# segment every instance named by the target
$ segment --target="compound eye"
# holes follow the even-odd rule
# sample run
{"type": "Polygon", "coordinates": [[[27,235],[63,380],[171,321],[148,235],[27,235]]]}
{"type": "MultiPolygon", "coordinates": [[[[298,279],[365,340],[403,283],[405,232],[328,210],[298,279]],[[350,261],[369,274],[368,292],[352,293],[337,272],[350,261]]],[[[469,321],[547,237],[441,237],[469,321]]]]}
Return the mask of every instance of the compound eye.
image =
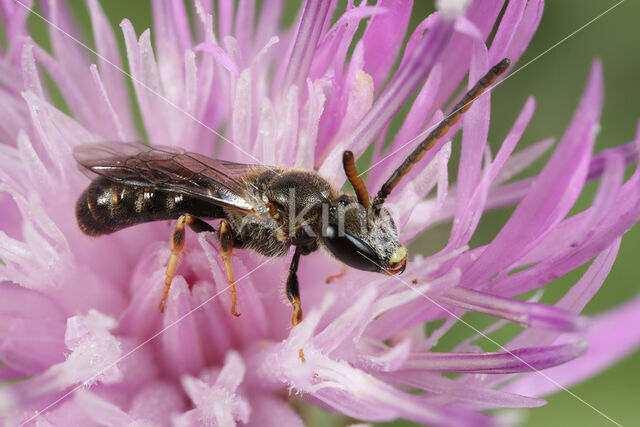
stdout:
{"type": "Polygon", "coordinates": [[[354,236],[346,232],[340,237],[337,226],[328,223],[325,229],[322,237],[325,245],[336,258],[348,266],[361,270],[374,272],[381,271],[381,261],[373,249],[368,244],[354,236]]]}

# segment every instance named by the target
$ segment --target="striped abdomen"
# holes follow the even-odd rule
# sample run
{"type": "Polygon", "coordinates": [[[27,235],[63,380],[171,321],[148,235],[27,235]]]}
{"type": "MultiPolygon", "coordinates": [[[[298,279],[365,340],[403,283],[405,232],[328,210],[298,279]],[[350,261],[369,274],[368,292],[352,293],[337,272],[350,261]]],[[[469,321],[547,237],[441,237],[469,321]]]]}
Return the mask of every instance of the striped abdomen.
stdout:
{"type": "Polygon", "coordinates": [[[124,228],[141,223],[159,220],[176,219],[181,215],[187,213],[199,218],[221,218],[225,216],[221,207],[209,202],[176,192],[151,190],[140,187],[117,183],[104,178],[96,178],[80,196],[76,205],[76,214],[79,226],[85,234],[94,235],[109,234],[124,228]]]}

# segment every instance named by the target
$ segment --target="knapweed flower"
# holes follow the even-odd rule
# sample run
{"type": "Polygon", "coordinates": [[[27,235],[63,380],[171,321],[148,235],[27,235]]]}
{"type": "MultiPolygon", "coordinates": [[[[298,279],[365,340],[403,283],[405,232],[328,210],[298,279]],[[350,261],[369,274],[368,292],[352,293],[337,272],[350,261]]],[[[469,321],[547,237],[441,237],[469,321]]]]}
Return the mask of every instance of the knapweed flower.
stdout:
{"type": "Polygon", "coordinates": [[[88,51],[64,2],[42,1],[38,9],[49,24],[50,52],[30,39],[26,21],[32,6],[28,0],[4,1],[0,13],[6,40],[0,63],[0,282],[0,378],[12,382],[0,390],[1,407],[6,424],[79,425],[302,425],[294,406],[315,405],[365,422],[401,418],[432,425],[483,425],[497,422],[480,410],[540,406],[544,395],[592,374],[636,346],[640,338],[637,328],[626,328],[624,339],[610,339],[616,324],[637,325],[640,299],[589,320],[578,314],[608,276],[623,234],[640,218],[640,170],[624,180],[625,165],[637,161],[640,136],[634,142],[593,154],[603,96],[601,65],[595,62],[575,114],[545,168],[535,177],[512,179],[553,145],[550,139],[516,151],[516,146],[533,115],[536,102],[529,98],[494,156],[487,146],[491,96],[485,94],[407,176],[387,200],[404,245],[442,220],[454,223],[447,246],[430,258],[412,254],[404,275],[394,276],[350,270],[327,285],[327,277],[340,274],[341,266],[319,251],[302,258],[299,273],[305,320],[290,329],[291,310],[281,295],[291,256],[269,260],[245,250],[235,250],[232,264],[236,277],[240,318],[232,317],[224,267],[215,235],[187,233],[187,246],[164,313],[158,312],[173,225],[164,221],[137,226],[95,239],[82,234],[74,216],[74,203],[89,181],[78,169],[71,149],[90,142],[147,140],[154,145],[174,146],[224,160],[312,169],[339,185],[345,181],[340,160],[345,149],[360,155],[373,144],[373,164],[367,176],[367,187],[377,190],[454,101],[467,73],[470,86],[504,56],[516,63],[535,32],[543,10],[542,0],[512,0],[505,6],[498,0],[473,1],[463,13],[451,0],[417,26],[404,45],[412,3],[404,0],[381,0],[374,6],[349,2],[346,11],[337,11],[333,1],[307,0],[290,30],[280,29],[281,2],[263,2],[259,11],[252,2],[212,2],[153,1],[153,28],[138,34],[127,19],[120,24],[126,48],[126,65],[122,65],[116,37],[96,0],[87,1],[95,49],[88,51]],[[431,349],[469,310],[493,316],[497,321],[445,353],[431,349]],[[555,305],[516,298],[590,262],[587,271],[555,305]],[[472,248],[469,243],[485,210],[514,205],[516,210],[490,243],[472,248]],[[496,352],[485,352],[476,340],[512,322],[526,327],[496,352]],[[390,146],[382,144],[391,119],[416,91],[417,96],[390,146]],[[462,128],[461,157],[454,185],[447,174],[452,137],[462,128]],[[587,210],[569,214],[587,181],[599,180],[598,192],[587,210]],[[141,137],[128,95],[130,80],[146,137],[141,137]],[[69,113],[55,106],[45,74],[56,85],[69,113]],[[426,335],[424,325],[429,321],[444,321],[426,335]]]}

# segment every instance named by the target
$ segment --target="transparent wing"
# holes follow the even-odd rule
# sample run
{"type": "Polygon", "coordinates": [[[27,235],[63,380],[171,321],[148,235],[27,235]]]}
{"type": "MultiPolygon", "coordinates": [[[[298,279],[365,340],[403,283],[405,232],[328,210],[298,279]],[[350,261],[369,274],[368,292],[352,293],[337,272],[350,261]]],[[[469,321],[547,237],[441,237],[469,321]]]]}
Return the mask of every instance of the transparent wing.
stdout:
{"type": "Polygon", "coordinates": [[[260,202],[246,187],[243,177],[265,167],[211,159],[202,155],[188,152],[173,147],[151,146],[141,143],[104,142],[77,146],[72,153],[79,164],[94,173],[105,177],[113,181],[135,186],[140,186],[158,190],[164,190],[180,192],[224,206],[246,211],[258,211],[260,202]]]}

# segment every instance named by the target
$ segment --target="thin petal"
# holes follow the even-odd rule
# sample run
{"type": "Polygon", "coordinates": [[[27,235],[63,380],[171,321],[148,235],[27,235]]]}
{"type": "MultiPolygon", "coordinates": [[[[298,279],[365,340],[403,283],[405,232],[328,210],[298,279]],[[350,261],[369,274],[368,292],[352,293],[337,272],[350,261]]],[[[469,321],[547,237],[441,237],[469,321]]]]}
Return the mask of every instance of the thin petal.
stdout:
{"type": "Polygon", "coordinates": [[[418,369],[426,371],[447,372],[456,372],[494,374],[525,372],[544,369],[563,364],[582,355],[587,349],[586,341],[579,341],[560,345],[544,347],[533,347],[493,353],[442,353],[430,352],[411,355],[404,367],[406,369],[418,369]]]}
{"type": "Polygon", "coordinates": [[[387,123],[418,86],[430,71],[438,60],[453,32],[453,22],[445,20],[436,19],[432,27],[426,36],[413,53],[411,59],[402,67],[393,80],[380,95],[372,107],[349,137],[332,147],[331,151],[323,161],[319,171],[323,175],[331,179],[335,179],[339,172],[341,164],[340,159],[345,149],[352,149],[356,155],[361,154],[367,146],[387,123]]]}
{"type": "Polygon", "coordinates": [[[116,426],[129,425],[133,423],[134,419],[116,405],[103,399],[91,392],[83,390],[79,390],[78,392],[74,393],[73,398],[84,411],[90,419],[100,425],[109,426],[116,426]]]}
{"type": "MultiPolygon", "coordinates": [[[[457,207],[456,218],[460,217],[463,210],[465,210],[480,179],[483,154],[488,134],[490,111],[490,98],[489,93],[476,100],[469,110],[463,117],[463,130],[461,154],[457,184],[457,207]]],[[[469,75],[468,87],[470,88],[485,74],[489,67],[487,50],[481,38],[474,38],[469,75]]],[[[480,32],[468,21],[462,20],[458,24],[466,23],[471,27],[468,31],[469,35],[478,33],[476,37],[481,37],[480,32]]],[[[451,235],[455,235],[458,222],[454,222],[454,228],[451,235]]]]}
{"type": "Polygon", "coordinates": [[[259,394],[250,400],[251,410],[251,416],[247,425],[250,427],[304,427],[304,423],[298,414],[293,410],[292,406],[281,399],[268,395],[259,394]]]}
{"type": "MultiPolygon", "coordinates": [[[[375,153],[383,158],[376,159],[371,168],[369,183],[370,187],[377,188],[397,169],[428,131],[434,127],[445,116],[440,112],[433,113],[433,104],[442,76],[442,67],[437,63],[421,88],[391,146],[385,153],[375,153]]],[[[411,170],[406,182],[411,182],[415,172],[411,170]]],[[[382,143],[376,146],[382,149],[382,143]]]]}
{"type": "Polygon", "coordinates": [[[222,387],[231,391],[236,391],[236,390],[242,382],[244,378],[246,370],[244,363],[239,353],[230,350],[224,361],[223,367],[216,381],[216,386],[222,387]]]}
{"type": "MultiPolygon", "coordinates": [[[[507,160],[495,179],[495,184],[500,184],[507,181],[528,167],[547,151],[554,143],[554,138],[547,138],[526,147],[512,154],[507,160]]],[[[491,196],[488,201],[491,202],[491,196]]]]}
{"type": "Polygon", "coordinates": [[[379,92],[400,50],[404,37],[404,33],[398,29],[406,29],[414,1],[398,0],[384,0],[377,3],[378,7],[386,9],[386,13],[374,16],[369,22],[362,38],[365,51],[365,72],[372,76],[374,89],[379,92]]]}
{"type": "Polygon", "coordinates": [[[22,375],[40,373],[52,363],[58,363],[64,361],[64,332],[66,324],[66,316],[63,311],[53,300],[38,292],[32,291],[10,283],[0,283],[0,291],[3,297],[0,301],[0,358],[4,365],[20,371],[22,375]],[[49,325],[45,330],[40,324],[44,321],[49,325]]]}
{"type": "Polygon", "coordinates": [[[132,399],[128,414],[135,419],[146,420],[153,422],[159,425],[169,425],[168,420],[172,414],[182,412],[186,409],[186,400],[181,390],[172,383],[155,381],[147,383],[132,399]]]}
{"type": "Polygon", "coordinates": [[[199,372],[204,366],[203,356],[194,317],[189,314],[192,308],[188,286],[183,277],[179,276],[173,280],[163,319],[164,332],[161,336],[167,371],[177,377],[187,373],[193,374],[199,372]]]}
{"type": "Polygon", "coordinates": [[[508,393],[483,387],[478,387],[468,383],[463,383],[449,379],[440,375],[420,370],[402,370],[402,371],[384,374],[384,378],[395,383],[403,384],[412,387],[435,393],[437,398],[443,398],[459,400],[473,404],[475,408],[478,405],[485,409],[492,408],[511,408],[536,407],[544,405],[545,401],[539,399],[523,396],[513,393],[508,393]]]}
{"type": "Polygon", "coordinates": [[[305,4],[302,16],[287,64],[285,73],[280,86],[282,89],[286,90],[291,86],[303,87],[303,83],[306,79],[308,74],[314,52],[319,39],[327,17],[331,2],[318,0],[309,0],[305,4]]]}
{"type": "Polygon", "coordinates": [[[118,112],[119,116],[120,124],[122,128],[122,140],[129,141],[136,138],[136,134],[134,125],[131,120],[132,115],[130,106],[128,90],[124,76],[121,70],[122,66],[121,58],[116,38],[113,30],[106,17],[102,8],[97,0],[88,0],[88,7],[91,20],[91,25],[98,55],[99,71],[105,90],[108,95],[114,110],[118,112]]]}
{"type": "Polygon", "coordinates": [[[221,65],[235,76],[238,77],[240,76],[240,71],[238,67],[233,60],[228,54],[225,50],[218,45],[213,43],[205,43],[198,44],[194,49],[196,51],[201,51],[205,52],[209,54],[221,65]]]}
{"type": "Polygon", "coordinates": [[[103,137],[110,138],[116,140],[125,141],[127,140],[121,123],[119,114],[115,110],[95,65],[91,65],[90,70],[95,89],[98,94],[96,98],[100,100],[99,112],[105,120],[105,125],[103,128],[103,137]],[[111,132],[108,132],[106,125],[109,121],[112,126],[111,132]]]}
{"type": "Polygon", "coordinates": [[[542,304],[515,300],[461,288],[453,288],[444,295],[438,298],[440,302],[494,316],[530,326],[552,329],[568,332],[573,332],[584,328],[585,324],[584,320],[570,312],[555,307],[542,304]]]}
{"type": "Polygon", "coordinates": [[[556,392],[560,386],[569,387],[607,368],[636,349],[640,340],[640,329],[635,327],[620,327],[620,325],[637,325],[640,318],[640,297],[636,297],[631,301],[621,306],[607,312],[594,320],[594,325],[586,335],[586,339],[589,343],[589,348],[583,356],[576,360],[557,367],[545,372],[546,379],[536,375],[530,375],[502,389],[506,391],[536,396],[540,396],[556,392]]]}
{"type": "Polygon", "coordinates": [[[490,51],[492,62],[498,61],[502,58],[507,56],[506,54],[507,48],[512,40],[513,40],[514,34],[520,24],[527,4],[527,0],[516,0],[514,1],[509,1],[507,5],[499,27],[498,28],[492,42],[490,51]]]}
{"type": "Polygon", "coordinates": [[[500,231],[491,244],[465,272],[464,283],[477,283],[489,277],[495,272],[509,265],[527,252],[567,214],[580,193],[585,180],[595,136],[595,131],[602,103],[602,79],[600,66],[596,63],[593,68],[585,94],[571,124],[553,157],[536,180],[534,185],[518,207],[510,219],[500,231]]]}

